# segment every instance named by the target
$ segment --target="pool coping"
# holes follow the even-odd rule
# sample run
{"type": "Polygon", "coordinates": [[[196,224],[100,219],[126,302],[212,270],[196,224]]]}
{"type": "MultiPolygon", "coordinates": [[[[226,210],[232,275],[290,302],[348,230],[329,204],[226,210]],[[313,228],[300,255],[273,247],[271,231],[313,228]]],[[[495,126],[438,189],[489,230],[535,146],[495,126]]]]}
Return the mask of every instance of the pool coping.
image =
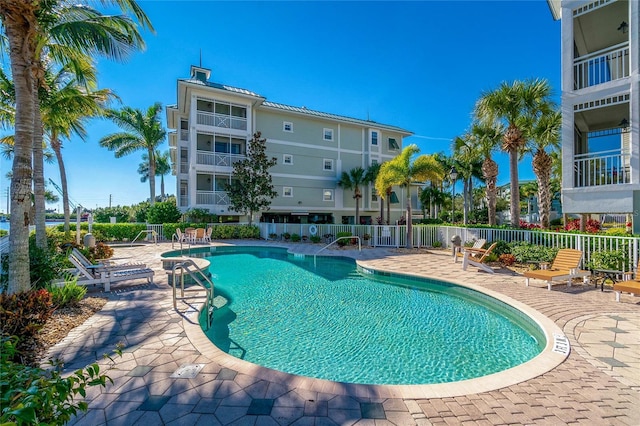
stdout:
{"type": "MultiPolygon", "coordinates": [[[[208,339],[198,322],[199,310],[189,310],[183,316],[183,325],[186,336],[196,349],[209,360],[220,365],[254,377],[311,391],[331,393],[339,395],[375,398],[434,398],[453,397],[492,391],[527,381],[550,371],[562,363],[570,353],[569,341],[563,331],[551,320],[538,311],[505,295],[482,287],[456,280],[434,279],[457,285],[479,292],[496,299],[518,310],[527,316],[540,327],[546,338],[546,344],[541,353],[527,362],[503,371],[480,377],[461,381],[435,384],[389,385],[345,383],[297,375],[268,368],[235,357],[221,350],[208,339]]],[[[354,260],[358,266],[378,272],[390,273],[394,275],[424,278],[430,277],[417,274],[395,272],[370,265],[364,261],[354,260]]]]}

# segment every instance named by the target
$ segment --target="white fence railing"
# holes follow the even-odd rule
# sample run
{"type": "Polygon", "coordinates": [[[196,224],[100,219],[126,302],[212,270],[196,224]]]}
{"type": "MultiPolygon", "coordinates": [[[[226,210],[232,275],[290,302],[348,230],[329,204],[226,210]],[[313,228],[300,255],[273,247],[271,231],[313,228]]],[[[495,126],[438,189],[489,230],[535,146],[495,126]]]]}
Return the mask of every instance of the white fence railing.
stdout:
{"type": "Polygon", "coordinates": [[[630,153],[622,150],[613,150],[594,153],[581,154],[574,156],[575,187],[582,187],[630,183],[630,171],[629,167],[630,153]]]}

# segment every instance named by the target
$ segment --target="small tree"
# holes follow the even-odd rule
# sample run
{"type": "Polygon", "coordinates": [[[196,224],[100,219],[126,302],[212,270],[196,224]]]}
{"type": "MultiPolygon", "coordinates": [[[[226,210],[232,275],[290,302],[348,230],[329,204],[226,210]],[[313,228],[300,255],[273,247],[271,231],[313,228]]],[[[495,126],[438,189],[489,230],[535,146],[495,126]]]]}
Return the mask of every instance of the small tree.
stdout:
{"type": "Polygon", "coordinates": [[[156,203],[150,206],[147,213],[147,222],[151,224],[174,223],[178,221],[181,217],[181,213],[176,206],[174,199],[169,201],[156,203]]]}
{"type": "Polygon", "coordinates": [[[269,169],[277,164],[276,158],[269,159],[266,154],[266,139],[261,138],[261,132],[255,132],[249,144],[246,158],[234,163],[231,183],[227,184],[225,189],[228,193],[232,209],[243,214],[249,214],[249,225],[251,225],[253,213],[263,209],[268,210],[272,199],[278,196],[272,183],[272,179],[269,169]]]}

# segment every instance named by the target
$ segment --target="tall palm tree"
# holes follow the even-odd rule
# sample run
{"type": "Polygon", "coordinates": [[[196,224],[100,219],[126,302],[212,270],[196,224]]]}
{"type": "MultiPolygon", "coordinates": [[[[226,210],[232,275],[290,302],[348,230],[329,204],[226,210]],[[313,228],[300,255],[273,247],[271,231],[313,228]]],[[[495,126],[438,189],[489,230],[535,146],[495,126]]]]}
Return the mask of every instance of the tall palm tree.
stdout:
{"type": "Polygon", "coordinates": [[[381,215],[382,224],[383,223],[389,224],[391,219],[390,212],[390,207],[392,195],[393,183],[391,174],[387,173],[383,170],[386,166],[383,165],[387,163],[382,163],[376,175],[375,183],[375,187],[376,191],[385,203],[386,205],[386,217],[383,215],[381,215]]]}
{"type": "MultiPolygon", "coordinates": [[[[372,164],[368,167],[366,171],[365,178],[369,184],[374,183],[373,190],[378,193],[375,187],[375,183],[378,175],[380,171],[381,164],[376,162],[377,163],[372,164]]],[[[384,198],[378,194],[380,210],[379,223],[384,223],[384,198]]]]}
{"type": "MultiPolygon", "coordinates": [[[[165,198],[164,176],[171,172],[171,164],[169,151],[161,152],[160,150],[156,150],[155,156],[156,162],[156,176],[160,176],[161,194],[161,198],[164,202],[165,198]]],[[[141,176],[140,180],[144,183],[149,179],[149,157],[147,153],[143,153],[142,158],[143,162],[139,164],[138,172],[141,176]]]]}
{"type": "Polygon", "coordinates": [[[501,123],[506,124],[506,129],[502,137],[502,149],[509,154],[511,199],[510,203],[511,223],[513,227],[519,226],[520,211],[519,206],[518,167],[519,156],[531,131],[532,126],[541,115],[553,110],[554,106],[550,98],[551,90],[549,83],[545,80],[537,80],[528,81],[515,81],[511,83],[504,82],[495,90],[482,95],[475,105],[475,115],[482,123],[491,125],[501,123]]]}
{"type": "MultiPolygon", "coordinates": [[[[32,167],[31,156],[36,123],[34,113],[37,103],[39,47],[51,26],[61,15],[61,10],[76,2],[60,0],[32,0],[28,1],[0,0],[0,17],[8,45],[11,73],[16,92],[15,153],[12,169],[11,194],[10,243],[7,292],[10,294],[30,289],[28,240],[29,230],[29,208],[28,195],[30,191],[32,167]]],[[[60,33],[48,33],[57,39],[66,41],[65,46],[72,45],[89,54],[104,54],[111,58],[120,59],[129,52],[131,46],[141,47],[143,44],[135,23],[124,16],[107,21],[96,16],[92,21],[96,26],[84,25],[78,27],[76,32],[68,31],[69,26],[59,25],[60,33]]],[[[150,22],[142,10],[134,0],[102,0],[102,4],[115,6],[125,12],[131,12],[142,26],[152,29],[150,22]]],[[[94,10],[82,4],[74,15],[77,16],[83,12],[89,13],[94,10]]]]}
{"type": "Polygon", "coordinates": [[[360,200],[362,197],[361,186],[369,184],[369,177],[366,172],[362,167],[355,167],[347,172],[343,172],[337,183],[338,186],[348,190],[353,190],[354,194],[353,197],[356,203],[355,220],[356,225],[360,225],[360,212],[359,214],[360,200]]]}
{"type": "Polygon", "coordinates": [[[481,178],[481,154],[474,142],[470,134],[466,133],[464,136],[454,138],[453,145],[453,155],[456,168],[463,181],[463,222],[465,225],[468,223],[469,213],[472,207],[473,178],[481,178]]]}
{"type": "Polygon", "coordinates": [[[381,187],[398,185],[405,187],[407,192],[406,211],[407,235],[406,248],[412,248],[412,222],[410,185],[415,182],[424,182],[430,180],[438,180],[444,178],[444,172],[435,157],[431,155],[421,155],[412,160],[413,156],[419,153],[419,148],[415,145],[409,145],[403,149],[399,155],[391,160],[382,164],[378,178],[381,187]]]}
{"type": "Polygon", "coordinates": [[[471,131],[471,137],[474,143],[484,160],[481,167],[483,179],[485,183],[485,188],[488,213],[488,223],[491,227],[496,225],[497,182],[499,171],[498,165],[492,157],[492,153],[499,147],[503,132],[502,126],[498,124],[494,126],[483,125],[477,121],[472,124],[471,131]]]}
{"type": "Polygon", "coordinates": [[[130,107],[125,107],[120,110],[108,110],[104,115],[126,131],[105,136],[99,140],[100,145],[114,151],[117,159],[140,150],[146,150],[149,164],[150,204],[155,204],[155,188],[156,150],[164,141],[166,132],[161,123],[160,115],[162,111],[162,106],[158,101],[144,112],[130,107]]]}
{"type": "Polygon", "coordinates": [[[538,187],[538,199],[541,227],[545,228],[549,228],[552,195],[551,190],[551,178],[554,159],[546,150],[558,151],[560,147],[560,131],[562,120],[561,111],[554,111],[540,117],[533,129],[531,135],[532,144],[531,151],[535,150],[532,162],[533,170],[536,176],[538,187]]]}

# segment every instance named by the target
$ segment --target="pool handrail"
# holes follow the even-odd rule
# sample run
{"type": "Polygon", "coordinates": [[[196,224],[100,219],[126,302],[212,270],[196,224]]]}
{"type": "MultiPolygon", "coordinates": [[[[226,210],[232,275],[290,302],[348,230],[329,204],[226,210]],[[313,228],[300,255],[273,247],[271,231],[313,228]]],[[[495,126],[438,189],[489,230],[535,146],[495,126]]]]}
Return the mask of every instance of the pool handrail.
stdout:
{"type": "Polygon", "coordinates": [[[180,277],[181,295],[180,297],[184,299],[184,271],[191,277],[196,284],[204,289],[206,293],[206,301],[204,307],[207,312],[207,329],[211,327],[213,310],[214,296],[214,284],[211,280],[197,264],[191,259],[185,259],[174,265],[171,271],[172,274],[173,300],[174,309],[177,310],[177,298],[176,291],[177,287],[176,278],[176,272],[180,269],[180,277]],[[196,268],[192,271],[190,267],[196,268]],[[202,277],[205,282],[201,281],[202,277]]]}
{"type": "Polygon", "coordinates": [[[361,238],[358,236],[352,235],[354,236],[345,236],[336,238],[335,240],[323,247],[314,254],[314,267],[316,264],[316,257],[319,253],[338,241],[344,239],[351,239],[356,238],[358,241],[358,250],[361,251],[361,238]]]}
{"type": "Polygon", "coordinates": [[[153,238],[154,243],[157,245],[157,233],[155,230],[151,229],[152,230],[141,230],[138,234],[132,241],[130,244],[132,246],[135,241],[143,234],[147,234],[151,233],[153,238]]]}

